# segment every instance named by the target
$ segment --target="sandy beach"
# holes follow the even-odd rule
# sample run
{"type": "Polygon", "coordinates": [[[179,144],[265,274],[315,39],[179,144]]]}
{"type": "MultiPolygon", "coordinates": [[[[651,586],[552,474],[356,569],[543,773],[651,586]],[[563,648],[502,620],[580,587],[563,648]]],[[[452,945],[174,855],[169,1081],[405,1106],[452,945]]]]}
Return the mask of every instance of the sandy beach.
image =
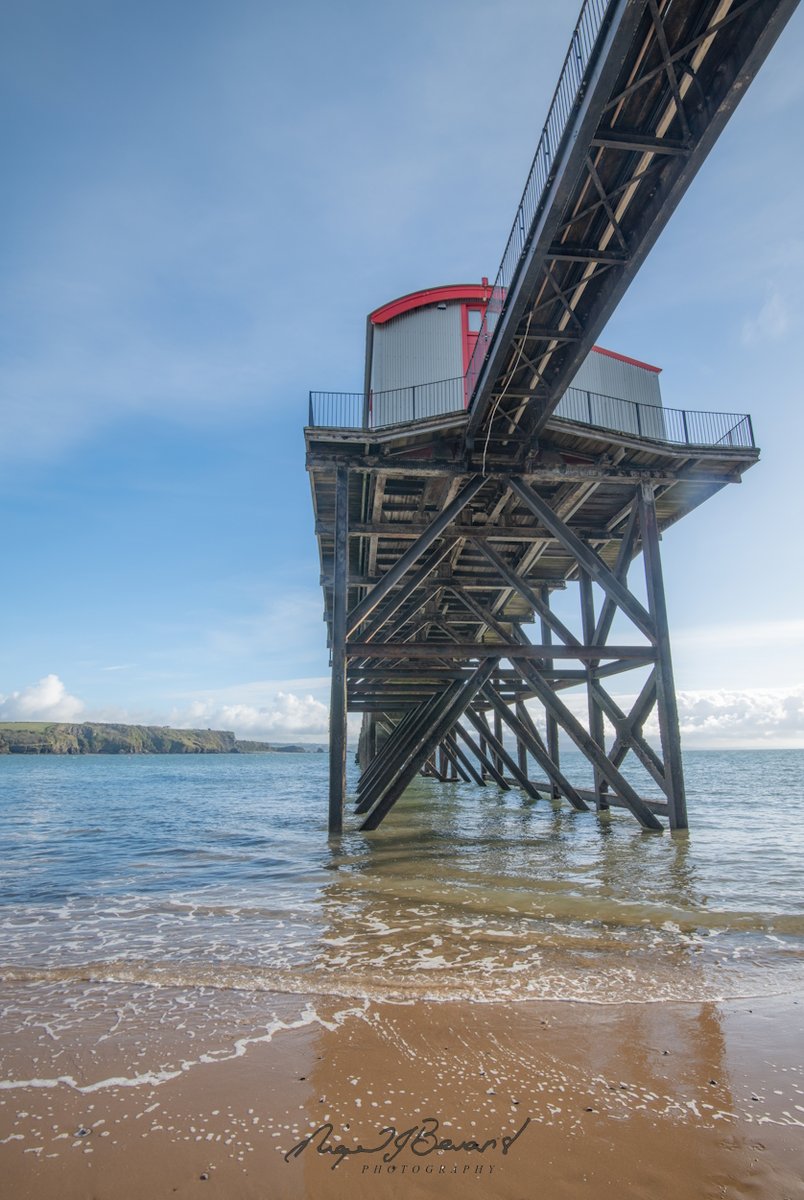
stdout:
{"type": "MultiPolygon", "coordinates": [[[[311,1000],[305,1016],[259,1041],[240,1036],[236,1021],[219,1030],[219,1047],[191,1066],[180,1043],[175,1047],[185,1067],[169,1079],[149,1077],[154,1047],[132,1021],[118,1020],[116,1033],[81,1021],[57,1042],[35,1016],[9,1051],[4,1077],[39,1083],[0,1091],[0,1194],[18,1200],[125,1200],[192,1197],[288,1200],[399,1196],[534,1198],[761,1198],[791,1200],[804,1195],[804,1072],[801,1061],[803,1004],[788,997],[715,1003],[581,1004],[568,1002],[365,1004],[311,1000]],[[130,1085],[132,1060],[139,1064],[139,1083],[130,1085]]],[[[156,1038],[182,1038],[182,1030],[156,1030],[156,1038]]]]}

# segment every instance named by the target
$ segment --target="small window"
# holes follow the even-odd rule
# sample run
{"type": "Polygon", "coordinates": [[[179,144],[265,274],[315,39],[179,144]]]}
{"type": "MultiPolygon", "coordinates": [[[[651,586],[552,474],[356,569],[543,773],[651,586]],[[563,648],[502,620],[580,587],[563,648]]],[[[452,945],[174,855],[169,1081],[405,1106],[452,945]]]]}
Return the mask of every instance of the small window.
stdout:
{"type": "Polygon", "coordinates": [[[481,331],[482,325],[482,310],[471,308],[467,310],[467,324],[468,332],[477,334],[481,331]]]}

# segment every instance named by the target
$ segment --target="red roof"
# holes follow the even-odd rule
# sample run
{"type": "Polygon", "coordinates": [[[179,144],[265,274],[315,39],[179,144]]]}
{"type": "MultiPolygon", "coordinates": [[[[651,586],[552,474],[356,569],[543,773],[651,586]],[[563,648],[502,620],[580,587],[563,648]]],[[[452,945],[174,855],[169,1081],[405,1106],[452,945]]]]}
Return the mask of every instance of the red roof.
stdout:
{"type": "Polygon", "coordinates": [[[474,300],[486,304],[490,294],[490,288],[487,281],[479,285],[473,284],[450,285],[420,290],[392,301],[378,308],[369,314],[369,319],[374,325],[382,324],[403,313],[425,306],[445,302],[453,302],[463,300],[474,300]]]}
{"type": "MultiPolygon", "coordinates": [[[[441,303],[463,301],[477,301],[486,304],[492,291],[486,278],[479,284],[459,284],[423,289],[406,295],[379,307],[369,314],[369,321],[374,325],[383,324],[404,313],[426,306],[441,303]]],[[[594,346],[592,351],[617,360],[658,374],[662,368],[599,346],[594,346]]]]}
{"type": "Polygon", "coordinates": [[[662,371],[662,368],[613,351],[596,345],[591,349],[595,352],[617,360],[658,374],[662,371]]]}

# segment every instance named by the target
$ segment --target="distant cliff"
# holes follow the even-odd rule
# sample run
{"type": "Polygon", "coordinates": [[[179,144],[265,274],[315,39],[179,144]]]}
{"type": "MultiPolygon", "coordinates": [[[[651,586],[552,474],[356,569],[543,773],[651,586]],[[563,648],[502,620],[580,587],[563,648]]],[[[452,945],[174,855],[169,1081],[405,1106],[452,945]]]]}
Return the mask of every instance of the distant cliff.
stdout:
{"type": "Polygon", "coordinates": [[[313,746],[272,744],[252,741],[238,741],[232,732],[209,730],[189,730],[135,725],[88,723],[83,724],[11,722],[0,724],[0,754],[179,754],[273,752],[321,752],[321,748],[313,746]]]}

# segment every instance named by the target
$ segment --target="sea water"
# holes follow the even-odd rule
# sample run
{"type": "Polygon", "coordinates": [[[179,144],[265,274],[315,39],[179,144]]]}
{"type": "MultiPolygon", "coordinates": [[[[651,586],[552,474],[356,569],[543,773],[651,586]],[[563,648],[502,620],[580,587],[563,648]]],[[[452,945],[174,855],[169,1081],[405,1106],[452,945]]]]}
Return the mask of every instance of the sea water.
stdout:
{"type": "MultiPolygon", "coordinates": [[[[244,1040],[375,1001],[564,999],[599,1003],[748,997],[796,991],[804,979],[804,751],[689,752],[685,758],[691,832],[647,834],[624,809],[596,816],[543,800],[534,805],[519,790],[419,778],[376,832],[364,835],[353,826],[337,841],[326,840],[327,755],[311,753],[178,756],[7,757],[0,759],[0,970],[5,1036],[33,1022],[57,1042],[67,1027],[90,1024],[102,1041],[130,1026],[152,1041],[169,1029],[174,1045],[151,1069],[169,1072],[200,1054],[240,1053],[244,1040]]],[[[563,769],[584,783],[581,756],[566,752],[563,769]]]]}

